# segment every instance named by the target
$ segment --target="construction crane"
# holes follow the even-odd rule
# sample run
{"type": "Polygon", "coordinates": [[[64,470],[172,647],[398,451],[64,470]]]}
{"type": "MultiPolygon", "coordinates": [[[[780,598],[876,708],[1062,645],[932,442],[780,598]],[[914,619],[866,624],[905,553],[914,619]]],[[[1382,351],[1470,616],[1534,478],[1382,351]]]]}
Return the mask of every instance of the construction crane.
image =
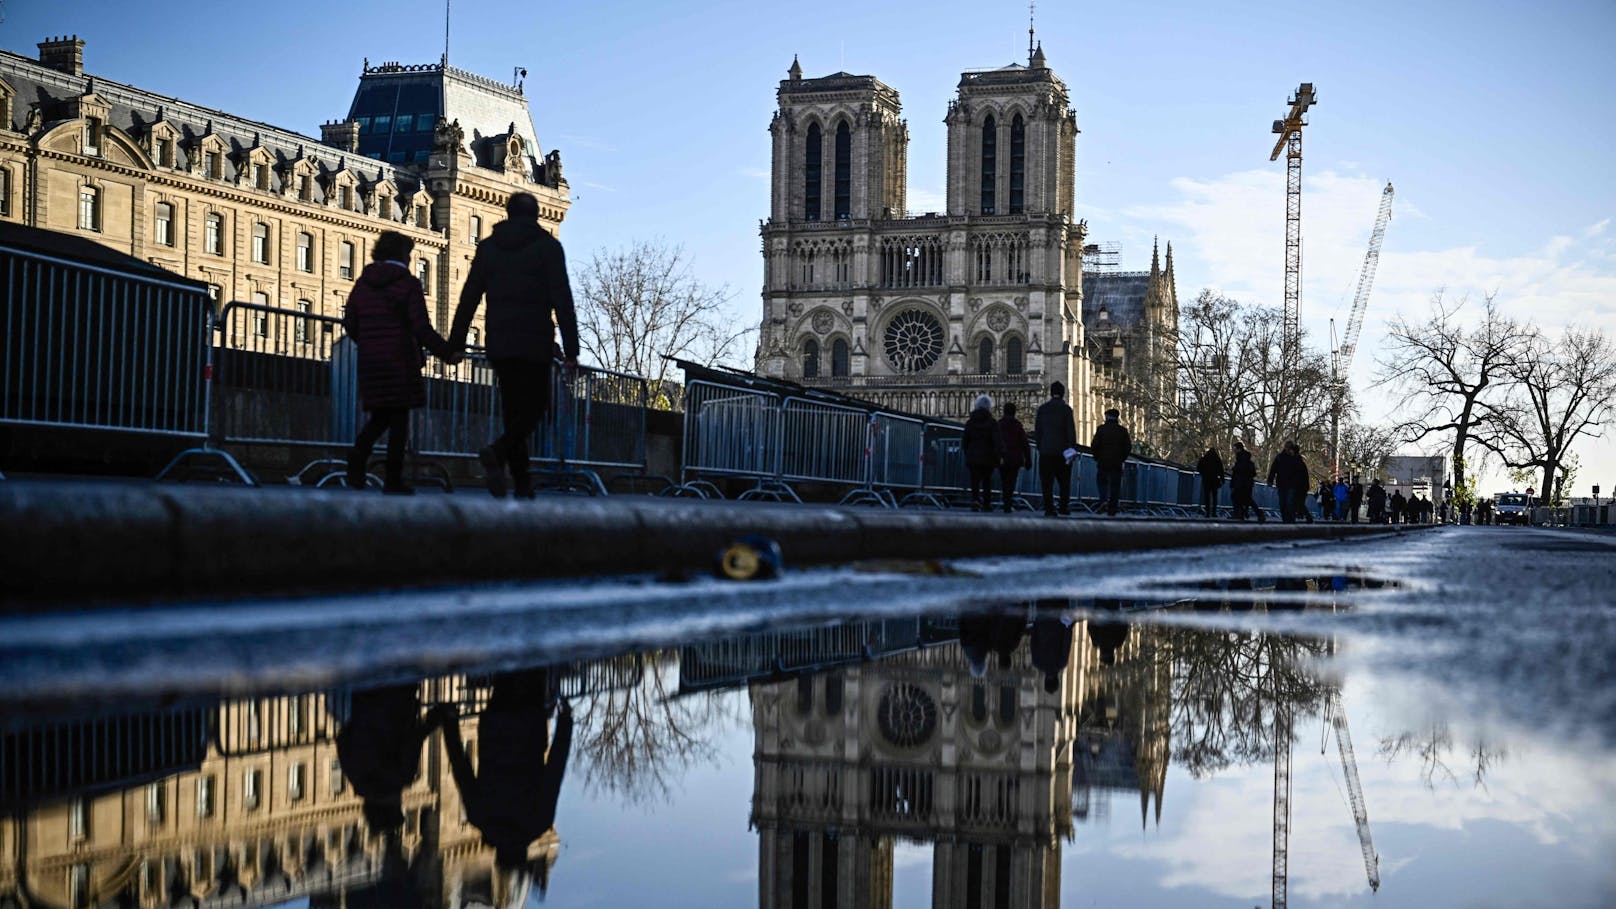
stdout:
{"type": "Polygon", "coordinates": [[[1269,672],[1274,686],[1274,727],[1275,755],[1274,764],[1272,909],[1286,909],[1288,897],[1288,833],[1290,818],[1291,774],[1291,746],[1293,726],[1292,708],[1279,690],[1276,668],[1270,661],[1269,672]]]}
{"type": "Polygon", "coordinates": [[[1362,852],[1367,879],[1372,891],[1378,891],[1380,880],[1378,868],[1378,857],[1373,848],[1365,802],[1361,787],[1346,714],[1341,701],[1339,689],[1333,691],[1329,704],[1330,724],[1335,732],[1344,775],[1362,852]]]}
{"type": "Polygon", "coordinates": [[[1305,117],[1310,107],[1317,103],[1313,83],[1302,83],[1290,100],[1290,110],[1284,119],[1273,121],[1272,132],[1278,135],[1270,160],[1277,160],[1282,150],[1287,156],[1287,184],[1284,319],[1282,342],[1282,358],[1287,367],[1294,365],[1299,347],[1301,288],[1301,187],[1302,129],[1306,124],[1305,117]]]}
{"type": "Polygon", "coordinates": [[[1335,462],[1334,474],[1340,476],[1340,423],[1345,401],[1346,377],[1355,353],[1365,312],[1377,269],[1386,228],[1389,222],[1394,194],[1393,186],[1389,181],[1383,192],[1363,265],[1360,274],[1346,330],[1340,345],[1333,351],[1332,368],[1333,407],[1332,412],[1332,444],[1335,462]]]}

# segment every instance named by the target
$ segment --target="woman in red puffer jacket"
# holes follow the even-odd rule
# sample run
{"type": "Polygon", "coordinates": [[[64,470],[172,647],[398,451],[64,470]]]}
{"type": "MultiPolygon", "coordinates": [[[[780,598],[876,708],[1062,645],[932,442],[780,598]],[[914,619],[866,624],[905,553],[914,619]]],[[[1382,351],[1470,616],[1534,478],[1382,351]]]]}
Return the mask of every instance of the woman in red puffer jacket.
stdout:
{"type": "Polygon", "coordinates": [[[366,464],[377,440],[385,432],[389,435],[383,492],[408,495],[414,491],[402,481],[410,410],[425,405],[425,383],[420,371],[425,364],[422,346],[448,363],[457,363],[462,357],[430,324],[421,283],[410,271],[408,264],[414,243],[409,237],[388,230],[379,236],[372,251],[372,263],[363,270],[349,297],[342,325],[358,349],[358,395],[370,418],[360,431],[347,460],[347,486],[360,489],[365,483],[366,464]]]}

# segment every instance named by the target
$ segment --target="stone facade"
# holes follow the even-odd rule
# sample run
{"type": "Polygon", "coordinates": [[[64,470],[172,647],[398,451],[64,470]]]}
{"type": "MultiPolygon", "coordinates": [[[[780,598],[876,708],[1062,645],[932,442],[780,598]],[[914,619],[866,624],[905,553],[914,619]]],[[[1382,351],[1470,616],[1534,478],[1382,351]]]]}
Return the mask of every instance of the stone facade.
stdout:
{"type": "Polygon", "coordinates": [[[908,131],[897,92],[874,77],[842,73],[806,80],[796,61],[778,89],[778,109],[771,124],[773,155],[770,216],[761,226],[765,278],[757,370],[764,375],[835,389],[908,412],[962,419],[979,393],[1018,403],[1024,415],[1046,398],[1049,382],[1059,380],[1068,387],[1082,439],[1093,430],[1105,408],[1090,365],[1082,303],[1085,224],[1075,218],[1074,187],[1076,123],[1065,84],[1052,72],[1039,46],[1026,64],[964,73],[948,110],[948,175],[946,212],[915,214],[905,211],[908,131]]]}
{"type": "Polygon", "coordinates": [[[0,219],[84,236],[212,286],[217,300],[255,302],[337,317],[378,233],[394,229],[416,240],[414,270],[422,277],[434,321],[446,328],[477,242],[499,221],[509,194],[523,190],[539,197],[543,226],[555,233],[571,204],[558,153],[541,153],[523,90],[442,64],[364,66],[349,116],[325,123],[317,139],[83,73],[83,41],[75,37],[42,41],[38,60],[0,51],[0,219]],[[386,116],[371,112],[389,103],[386,116]]]}

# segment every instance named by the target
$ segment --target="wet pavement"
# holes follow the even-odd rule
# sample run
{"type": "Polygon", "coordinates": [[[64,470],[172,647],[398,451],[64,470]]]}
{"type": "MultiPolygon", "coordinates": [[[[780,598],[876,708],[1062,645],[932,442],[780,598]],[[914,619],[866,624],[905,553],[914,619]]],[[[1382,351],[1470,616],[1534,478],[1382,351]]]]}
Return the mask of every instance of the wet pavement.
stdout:
{"type": "Polygon", "coordinates": [[[691,575],[516,584],[323,599],[286,599],[0,618],[0,905],[413,906],[539,905],[814,906],[1268,906],[1274,897],[1276,774],[1290,810],[1280,829],[1288,903],[1299,906],[1608,906],[1616,903],[1616,594],[1616,537],[1535,529],[1447,528],[1398,538],[938,563],[891,561],[791,572],[777,581],[738,583],[691,575]]]}

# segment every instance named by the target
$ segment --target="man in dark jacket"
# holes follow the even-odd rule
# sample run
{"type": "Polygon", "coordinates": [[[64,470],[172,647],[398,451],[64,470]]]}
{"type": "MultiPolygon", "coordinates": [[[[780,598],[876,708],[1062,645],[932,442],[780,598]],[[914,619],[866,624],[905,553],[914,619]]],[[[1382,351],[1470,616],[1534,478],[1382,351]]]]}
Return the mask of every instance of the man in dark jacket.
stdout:
{"type": "Polygon", "coordinates": [[[1298,502],[1305,510],[1305,499],[1309,483],[1308,470],[1294,441],[1285,441],[1281,452],[1273,459],[1266,480],[1277,488],[1282,521],[1286,523],[1295,523],[1298,513],[1298,502]]]}
{"type": "Polygon", "coordinates": [[[1401,524],[1406,522],[1405,514],[1407,505],[1407,501],[1400,490],[1392,492],[1389,502],[1391,523],[1394,525],[1401,524]]]}
{"type": "Polygon", "coordinates": [[[961,446],[970,477],[972,511],[992,511],[992,474],[1003,460],[1005,448],[998,424],[991,416],[992,400],[988,395],[980,395],[975,402],[975,406],[964,427],[961,446]]]}
{"type": "Polygon", "coordinates": [[[1235,451],[1234,464],[1230,474],[1232,506],[1235,520],[1245,521],[1248,509],[1255,511],[1259,523],[1265,522],[1266,518],[1261,509],[1254,504],[1253,496],[1256,474],[1255,463],[1250,453],[1241,442],[1236,441],[1233,446],[1235,451]]]}
{"type": "Polygon", "coordinates": [[[1105,422],[1097,428],[1090,445],[1098,473],[1100,497],[1108,514],[1114,516],[1118,514],[1124,462],[1131,453],[1131,436],[1119,422],[1120,412],[1113,408],[1105,411],[1105,422]]]}
{"type": "Polygon", "coordinates": [[[1386,518],[1387,494],[1385,489],[1378,478],[1374,478],[1367,492],[1368,508],[1368,519],[1370,523],[1377,524],[1384,523],[1386,518]]]}
{"type": "Polygon", "coordinates": [[[1071,461],[1064,452],[1075,451],[1077,444],[1073,411],[1063,400],[1065,388],[1058,380],[1050,385],[1050,399],[1040,405],[1035,417],[1035,432],[1038,440],[1040,477],[1043,494],[1043,509],[1046,516],[1055,517],[1057,512],[1054,490],[1057,483],[1060,487],[1059,514],[1070,514],[1071,461]]]}
{"type": "Polygon", "coordinates": [[[1220,456],[1215,447],[1210,447],[1197,463],[1197,469],[1202,481],[1202,503],[1205,515],[1209,518],[1215,517],[1218,495],[1224,482],[1224,466],[1220,456]]]}
{"type": "Polygon", "coordinates": [[[1365,490],[1359,478],[1355,476],[1348,488],[1347,497],[1347,511],[1349,523],[1358,523],[1360,511],[1363,505],[1365,490]]]}
{"type": "Polygon", "coordinates": [[[1027,435],[1017,416],[1017,408],[1014,403],[1008,402],[1003,405],[1003,416],[998,423],[1004,446],[1004,455],[1000,468],[1001,484],[1003,496],[1003,511],[1009,513],[1013,511],[1013,499],[1015,486],[1019,471],[1024,467],[1031,468],[1031,453],[1027,435]]]}
{"type": "Polygon", "coordinates": [[[574,367],[580,350],[575,315],[562,245],[538,224],[538,202],[530,193],[514,193],[506,204],[508,218],[494,227],[489,237],[479,243],[460,298],[450,343],[462,348],[481,299],[487,295],[487,355],[499,385],[505,433],[480,453],[490,492],[497,498],[505,494],[505,471],[508,467],[517,496],[531,497],[533,490],[529,474],[528,439],[544,419],[549,404],[556,326],[560,328],[565,367],[574,367]]]}

